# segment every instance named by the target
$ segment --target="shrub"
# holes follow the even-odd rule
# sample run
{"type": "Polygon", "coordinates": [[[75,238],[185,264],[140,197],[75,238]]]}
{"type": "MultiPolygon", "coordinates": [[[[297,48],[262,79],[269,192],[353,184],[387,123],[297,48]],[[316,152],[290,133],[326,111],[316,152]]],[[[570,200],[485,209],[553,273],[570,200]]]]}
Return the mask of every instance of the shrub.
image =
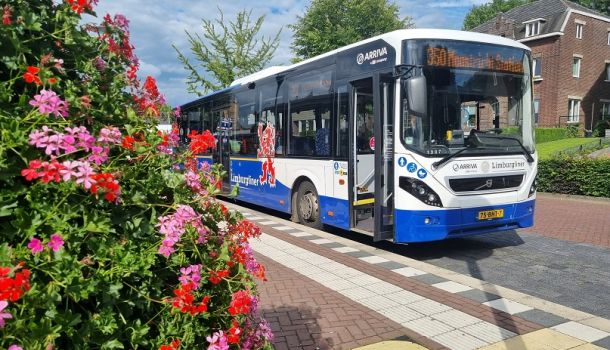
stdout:
{"type": "Polygon", "coordinates": [[[571,158],[563,157],[539,161],[538,168],[539,190],[545,192],[603,197],[610,197],[610,163],[610,159],[606,158],[593,159],[585,158],[571,158]]]}
{"type": "Polygon", "coordinates": [[[610,129],[610,119],[606,119],[608,120],[601,120],[597,122],[593,130],[593,136],[598,137],[605,137],[605,131],[606,129],[610,129]]]}
{"type": "Polygon", "coordinates": [[[536,143],[541,143],[558,140],[568,138],[567,129],[563,128],[535,128],[536,138],[536,143]]]}
{"type": "Polygon", "coordinates": [[[578,137],[580,133],[579,124],[571,123],[566,126],[566,135],[569,139],[570,138],[578,137]]]}
{"type": "Polygon", "coordinates": [[[216,167],[204,173],[194,170],[193,151],[204,151],[215,143],[211,133],[191,134],[190,150],[184,154],[173,153],[177,134],[159,134],[155,127],[159,113],[169,112],[152,76],[141,83],[137,77],[138,62],[130,43],[127,18],[106,15],[101,24],[79,26],[82,13],[93,14],[94,0],[68,0],[61,2],[46,0],[2,0],[0,6],[4,14],[0,32],[0,262],[0,348],[49,349],[199,348],[211,346],[249,349],[266,347],[271,336],[267,324],[256,317],[257,300],[255,277],[264,278],[264,269],[254,258],[247,240],[260,234],[258,228],[213,199],[222,171],[216,167]]]}

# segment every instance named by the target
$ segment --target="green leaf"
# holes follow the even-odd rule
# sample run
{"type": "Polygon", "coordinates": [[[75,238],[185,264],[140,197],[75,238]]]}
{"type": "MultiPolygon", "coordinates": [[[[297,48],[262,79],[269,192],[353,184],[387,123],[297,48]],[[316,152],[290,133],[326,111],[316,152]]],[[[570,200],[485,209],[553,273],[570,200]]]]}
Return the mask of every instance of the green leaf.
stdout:
{"type": "Polygon", "coordinates": [[[12,203],[7,205],[0,206],[0,217],[7,216],[11,215],[13,213],[13,209],[17,207],[18,203],[18,201],[16,201],[12,203]]]}
{"type": "Polygon", "coordinates": [[[124,345],[119,341],[117,339],[113,339],[115,340],[108,341],[102,344],[101,349],[124,349],[124,345]]]}

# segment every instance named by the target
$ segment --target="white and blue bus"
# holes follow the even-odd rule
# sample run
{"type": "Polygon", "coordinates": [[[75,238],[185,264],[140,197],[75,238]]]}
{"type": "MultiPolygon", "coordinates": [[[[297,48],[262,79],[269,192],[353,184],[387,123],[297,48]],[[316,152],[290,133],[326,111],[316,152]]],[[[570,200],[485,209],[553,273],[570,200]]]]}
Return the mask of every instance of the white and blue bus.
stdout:
{"type": "Polygon", "coordinates": [[[328,225],[372,235],[375,240],[390,239],[397,243],[421,242],[528,227],[533,225],[536,188],[537,157],[535,149],[531,58],[529,48],[515,41],[485,34],[449,30],[405,29],[380,35],[289,66],[270,68],[235,81],[230,87],[181,106],[181,136],[184,141],[191,130],[211,130],[217,137],[217,148],[199,157],[201,161],[221,163],[228,172],[225,187],[239,186],[239,200],[291,214],[293,220],[312,227],[328,225]]]}

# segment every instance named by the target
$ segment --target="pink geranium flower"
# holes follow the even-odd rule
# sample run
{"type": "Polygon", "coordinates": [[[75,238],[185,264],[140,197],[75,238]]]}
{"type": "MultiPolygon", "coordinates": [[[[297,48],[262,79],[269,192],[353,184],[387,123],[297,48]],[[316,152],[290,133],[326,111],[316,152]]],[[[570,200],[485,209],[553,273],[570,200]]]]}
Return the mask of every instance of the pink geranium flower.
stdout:
{"type": "Polygon", "coordinates": [[[35,107],[38,107],[39,112],[42,114],[53,114],[58,117],[60,116],[65,117],[68,115],[68,105],[66,101],[62,100],[53,90],[48,90],[42,89],[39,95],[35,95],[33,99],[29,101],[29,104],[35,107]]]}
{"type": "Polygon", "coordinates": [[[82,184],[85,189],[90,189],[92,185],[93,185],[97,182],[92,179],[92,175],[96,175],[94,171],[91,167],[89,163],[83,162],[78,166],[78,172],[74,173],[77,178],[76,181],[77,184],[82,184]]]}
{"type": "Polygon", "coordinates": [[[23,348],[15,344],[13,344],[6,350],[23,350],[23,348]]]}
{"type": "Polygon", "coordinates": [[[219,332],[215,332],[212,336],[207,336],[206,339],[209,343],[210,344],[207,349],[208,350],[228,350],[229,348],[227,338],[223,331],[217,331],[219,332]]]}
{"type": "Polygon", "coordinates": [[[11,314],[7,312],[3,312],[4,309],[8,306],[8,302],[4,300],[3,300],[1,301],[0,302],[0,328],[4,328],[5,324],[6,324],[5,319],[11,319],[13,318],[12,314],[11,314]]]}
{"type": "Polygon", "coordinates": [[[39,239],[35,238],[32,238],[27,246],[27,247],[31,250],[32,254],[36,254],[42,252],[44,248],[42,243],[39,239]]]}
{"type": "Polygon", "coordinates": [[[55,252],[59,251],[64,245],[64,241],[60,235],[56,233],[57,234],[53,234],[50,238],[50,240],[47,244],[48,248],[49,247],[55,252]]]}

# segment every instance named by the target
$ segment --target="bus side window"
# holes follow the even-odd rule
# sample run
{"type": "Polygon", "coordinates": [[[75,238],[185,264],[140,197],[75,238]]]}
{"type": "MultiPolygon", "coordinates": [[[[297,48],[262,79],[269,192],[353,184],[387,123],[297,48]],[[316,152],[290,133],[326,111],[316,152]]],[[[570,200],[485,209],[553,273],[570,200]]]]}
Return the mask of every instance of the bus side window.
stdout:
{"type": "Polygon", "coordinates": [[[308,73],[288,79],[289,108],[287,125],[290,129],[288,133],[289,138],[288,142],[289,148],[287,154],[299,156],[330,157],[332,131],[334,127],[331,122],[332,108],[332,71],[328,69],[308,73]]]}

